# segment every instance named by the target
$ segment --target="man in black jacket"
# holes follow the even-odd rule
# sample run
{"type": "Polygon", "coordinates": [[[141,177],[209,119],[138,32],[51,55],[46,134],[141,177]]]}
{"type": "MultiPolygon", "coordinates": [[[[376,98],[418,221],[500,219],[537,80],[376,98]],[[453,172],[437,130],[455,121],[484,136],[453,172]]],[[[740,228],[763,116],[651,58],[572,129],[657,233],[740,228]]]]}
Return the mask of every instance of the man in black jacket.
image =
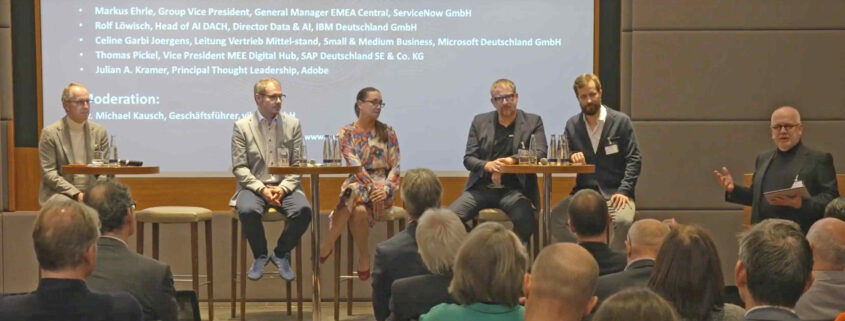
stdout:
{"type": "Polygon", "coordinates": [[[626,257],[624,253],[614,251],[607,244],[609,227],[611,219],[608,213],[608,207],[601,194],[591,189],[585,189],[578,192],[573,196],[569,209],[569,227],[576,237],[578,243],[593,255],[599,266],[599,275],[604,275],[621,271],[626,267],[626,257]]]}
{"type": "Polygon", "coordinates": [[[627,264],[624,270],[616,273],[609,274],[599,277],[596,291],[596,295],[601,302],[622,289],[635,286],[646,286],[654,267],[656,258],[665,237],[670,231],[669,227],[661,222],[654,219],[642,219],[633,223],[628,234],[628,238],[625,242],[627,260],[627,264]]]}

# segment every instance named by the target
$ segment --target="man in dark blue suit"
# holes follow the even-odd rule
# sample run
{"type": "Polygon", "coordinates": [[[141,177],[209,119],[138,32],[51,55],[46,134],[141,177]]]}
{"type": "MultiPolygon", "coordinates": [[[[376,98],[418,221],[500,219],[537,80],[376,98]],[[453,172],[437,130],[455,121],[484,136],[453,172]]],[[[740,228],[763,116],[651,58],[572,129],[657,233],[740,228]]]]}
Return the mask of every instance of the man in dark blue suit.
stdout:
{"type": "Polygon", "coordinates": [[[95,321],[118,320],[142,321],[142,312],[139,304],[129,293],[100,294],[91,292],[83,280],[95,270],[97,254],[97,241],[100,235],[98,214],[95,210],[81,203],[68,199],[47,201],[36,218],[32,234],[36,254],[41,270],[41,279],[35,292],[28,294],[3,298],[0,302],[0,320],[80,320],[95,321]]]}
{"type": "Polygon", "coordinates": [[[781,219],[769,219],[755,225],[740,237],[738,261],[735,270],[735,280],[746,309],[745,320],[752,321],[760,320],[791,321],[800,320],[793,310],[796,303],[813,282],[812,270],[813,258],[810,246],[797,223],[781,219]]]}
{"type": "Polygon", "coordinates": [[[576,78],[573,87],[581,108],[582,112],[571,117],[566,123],[565,132],[572,154],[570,158],[573,163],[583,163],[595,165],[595,173],[577,174],[576,183],[572,190],[571,195],[560,202],[551,210],[551,234],[558,241],[575,242],[575,237],[566,227],[571,196],[583,189],[591,189],[597,191],[608,201],[612,222],[610,247],[620,251],[624,249],[624,242],[628,229],[633,222],[635,206],[635,188],[641,169],[641,158],[636,138],[630,118],[626,115],[602,105],[602,94],[601,83],[598,77],[592,74],[582,74],[576,78]]]}
{"type": "Polygon", "coordinates": [[[543,123],[540,116],[517,109],[518,95],[514,82],[507,79],[499,79],[493,83],[490,90],[492,103],[496,110],[476,115],[470,127],[463,163],[470,174],[462,194],[450,205],[450,209],[460,216],[463,221],[470,220],[478,215],[479,210],[486,208],[498,208],[503,210],[510,218],[514,226],[514,231],[524,243],[528,243],[535,226],[535,209],[539,207],[539,192],[536,174],[504,174],[500,171],[502,166],[516,163],[514,158],[519,148],[530,149],[532,136],[535,141],[532,153],[537,157],[546,157],[547,148],[543,123]]]}

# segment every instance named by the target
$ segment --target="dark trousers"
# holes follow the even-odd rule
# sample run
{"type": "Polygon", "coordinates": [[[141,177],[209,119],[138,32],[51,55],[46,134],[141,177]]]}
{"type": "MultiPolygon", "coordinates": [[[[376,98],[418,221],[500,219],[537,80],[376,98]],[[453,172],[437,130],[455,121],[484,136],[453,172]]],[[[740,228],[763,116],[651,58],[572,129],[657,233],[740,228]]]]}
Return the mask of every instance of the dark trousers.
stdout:
{"type": "MultiPolygon", "coordinates": [[[[277,257],[282,257],[292,250],[299,242],[302,235],[307,230],[312,218],[312,209],[304,194],[300,192],[295,191],[282,198],[281,207],[276,207],[277,210],[288,218],[283,231],[279,237],[274,252],[277,257]]],[[[249,190],[243,190],[238,194],[236,206],[243,229],[242,231],[246,237],[255,258],[268,254],[264,228],[260,217],[270,205],[263,197],[249,190]]]]}
{"type": "Polygon", "coordinates": [[[524,243],[529,241],[535,227],[535,213],[530,201],[520,190],[504,188],[502,189],[492,189],[485,187],[474,187],[463,192],[459,198],[450,205],[450,209],[456,213],[464,222],[468,221],[476,217],[481,209],[490,208],[498,208],[503,210],[510,218],[514,226],[514,231],[524,243]]]}

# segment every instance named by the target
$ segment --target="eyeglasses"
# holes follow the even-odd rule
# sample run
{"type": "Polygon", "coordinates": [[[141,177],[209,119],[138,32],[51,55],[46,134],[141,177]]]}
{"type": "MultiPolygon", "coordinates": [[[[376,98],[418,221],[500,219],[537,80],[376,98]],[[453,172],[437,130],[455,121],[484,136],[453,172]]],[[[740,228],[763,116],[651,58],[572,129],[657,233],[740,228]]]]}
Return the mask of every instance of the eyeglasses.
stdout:
{"type": "Polygon", "coordinates": [[[780,132],[781,130],[785,130],[788,132],[793,130],[793,129],[801,126],[800,122],[799,124],[781,124],[773,125],[772,124],[771,129],[776,132],[780,132]]]}
{"type": "Polygon", "coordinates": [[[362,101],[365,102],[373,104],[374,106],[378,106],[382,108],[386,107],[387,104],[382,101],[376,100],[366,100],[362,101]]]}
{"type": "Polygon", "coordinates": [[[83,105],[88,104],[90,105],[90,99],[83,99],[79,100],[67,100],[67,102],[79,105],[83,105]]]}
{"type": "Polygon", "coordinates": [[[495,96],[491,98],[492,101],[499,104],[503,103],[507,100],[508,101],[513,101],[517,96],[516,92],[512,94],[501,96],[495,96]]]}
{"type": "Polygon", "coordinates": [[[286,96],[285,94],[277,95],[269,95],[261,93],[260,95],[265,97],[272,101],[278,100],[283,101],[285,100],[286,96]]]}

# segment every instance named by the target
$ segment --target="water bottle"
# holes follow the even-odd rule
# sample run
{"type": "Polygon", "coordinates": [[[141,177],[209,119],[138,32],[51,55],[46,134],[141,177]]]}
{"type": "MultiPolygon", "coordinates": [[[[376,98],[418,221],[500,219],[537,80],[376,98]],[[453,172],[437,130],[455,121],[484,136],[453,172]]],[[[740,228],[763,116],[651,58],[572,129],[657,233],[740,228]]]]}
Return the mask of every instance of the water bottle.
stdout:
{"type": "Polygon", "coordinates": [[[569,165],[570,163],[570,148],[568,138],[564,133],[563,135],[562,133],[560,142],[559,155],[560,163],[563,165],[569,165]]]}
{"type": "Polygon", "coordinates": [[[537,162],[538,156],[542,156],[541,155],[537,155],[537,145],[536,138],[534,134],[533,133],[530,137],[529,150],[529,164],[537,164],[537,162]]]}
{"type": "Polygon", "coordinates": [[[340,137],[336,135],[337,136],[333,136],[333,148],[335,164],[339,166],[342,165],[342,147],[340,141],[340,137]]]}
{"type": "Polygon", "coordinates": [[[557,136],[553,134],[552,133],[550,140],[550,148],[548,158],[549,163],[553,165],[557,164],[559,146],[558,145],[557,136]]]}
{"type": "Polygon", "coordinates": [[[323,150],[323,164],[326,165],[331,165],[334,161],[332,153],[333,153],[333,149],[331,145],[332,144],[330,135],[324,135],[323,150]]]}

